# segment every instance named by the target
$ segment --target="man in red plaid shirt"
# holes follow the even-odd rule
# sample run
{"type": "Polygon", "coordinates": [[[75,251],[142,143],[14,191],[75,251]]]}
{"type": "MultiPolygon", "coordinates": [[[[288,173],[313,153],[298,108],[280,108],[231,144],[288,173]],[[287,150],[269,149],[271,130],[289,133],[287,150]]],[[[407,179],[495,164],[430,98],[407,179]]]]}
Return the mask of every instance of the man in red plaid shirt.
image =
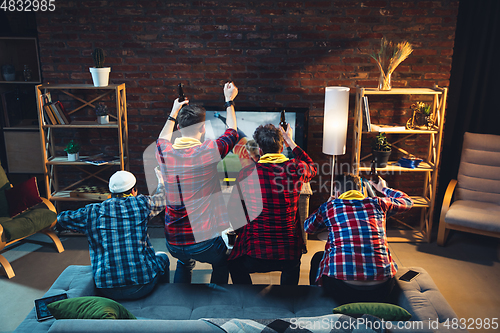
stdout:
{"type": "Polygon", "coordinates": [[[156,156],[164,177],[167,203],[165,222],[166,245],[172,256],[178,259],[174,282],[190,283],[192,272],[196,261],[210,263],[212,267],[211,283],[224,284],[228,283],[227,248],[221,236],[221,232],[229,227],[229,220],[225,203],[222,194],[217,169],[217,163],[230,152],[238,140],[235,112],[233,102],[239,90],[231,81],[224,85],[225,106],[228,114],[227,121],[228,128],[223,135],[216,140],[201,141],[205,131],[205,110],[199,106],[186,105],[189,101],[175,101],[170,115],[158,139],[156,156]],[[174,125],[177,119],[181,136],[171,142],[174,125]]]}
{"type": "MultiPolygon", "coordinates": [[[[303,182],[309,182],[317,173],[317,169],[311,158],[299,147],[292,141],[292,130],[289,124],[286,133],[281,127],[277,128],[269,124],[257,128],[253,136],[263,154],[255,165],[249,165],[241,170],[238,177],[239,190],[233,190],[229,206],[231,210],[237,207],[240,199],[244,199],[248,218],[248,223],[236,231],[238,236],[229,257],[229,267],[233,283],[238,284],[252,284],[250,273],[259,272],[281,271],[281,285],[297,285],[299,280],[303,242],[298,212],[298,202],[303,182]],[[289,161],[282,153],[284,141],[293,151],[295,158],[289,161]]],[[[230,212],[231,221],[234,227],[234,217],[239,215],[230,212]]]]}
{"type": "Polygon", "coordinates": [[[304,223],[306,233],[316,233],[328,230],[328,239],[324,251],[318,252],[313,256],[311,262],[310,283],[322,285],[326,292],[342,303],[361,302],[382,302],[390,293],[395,283],[394,279],[397,269],[397,265],[393,260],[389,249],[386,234],[386,217],[409,210],[413,204],[412,200],[404,193],[387,187],[386,182],[380,177],[378,183],[369,182],[383,197],[366,197],[359,191],[360,187],[359,177],[354,177],[350,175],[338,175],[335,181],[336,189],[339,195],[337,199],[333,197],[318,208],[304,223]]]}

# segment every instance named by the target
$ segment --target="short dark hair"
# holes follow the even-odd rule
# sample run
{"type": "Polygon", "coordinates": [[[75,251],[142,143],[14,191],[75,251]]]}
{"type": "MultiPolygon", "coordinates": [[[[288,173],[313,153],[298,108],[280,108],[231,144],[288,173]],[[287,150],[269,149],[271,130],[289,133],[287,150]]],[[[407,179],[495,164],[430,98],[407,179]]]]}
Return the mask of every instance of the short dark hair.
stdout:
{"type": "Polygon", "coordinates": [[[281,148],[283,147],[284,139],[282,134],[278,128],[271,124],[264,125],[260,125],[254,132],[253,137],[264,154],[271,153],[276,153],[280,152],[281,148]]]}
{"type": "Polygon", "coordinates": [[[136,186],[135,184],[132,188],[124,192],[120,193],[112,193],[111,196],[113,198],[118,198],[125,197],[131,194],[132,192],[132,190],[136,190],[136,186]]]}
{"type": "Polygon", "coordinates": [[[203,107],[196,105],[184,105],[179,112],[177,117],[177,121],[180,129],[185,128],[189,126],[204,122],[206,115],[206,111],[203,107]]]}
{"type": "Polygon", "coordinates": [[[342,193],[352,190],[360,190],[361,186],[360,185],[360,180],[359,176],[355,176],[351,174],[340,174],[342,175],[337,175],[335,178],[335,189],[342,193]]]}

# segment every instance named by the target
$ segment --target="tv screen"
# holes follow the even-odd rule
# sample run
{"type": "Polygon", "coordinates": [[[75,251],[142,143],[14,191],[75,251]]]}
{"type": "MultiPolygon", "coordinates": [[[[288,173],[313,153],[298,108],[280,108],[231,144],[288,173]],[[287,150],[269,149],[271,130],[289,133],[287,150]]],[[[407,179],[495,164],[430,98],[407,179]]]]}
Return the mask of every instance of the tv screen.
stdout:
{"type": "MultiPolygon", "coordinates": [[[[280,122],[281,109],[257,108],[236,109],[236,117],[239,136],[239,141],[237,145],[218,165],[218,169],[221,179],[228,183],[234,180],[242,167],[251,162],[249,154],[245,147],[246,142],[253,139],[253,134],[256,128],[261,125],[272,124],[278,127],[280,122]]],[[[285,120],[293,128],[293,138],[296,144],[306,150],[308,110],[300,108],[285,109],[285,120]]],[[[206,139],[215,139],[222,135],[227,128],[226,121],[227,116],[226,112],[214,107],[206,106],[206,139]]],[[[293,158],[293,153],[286,146],[283,153],[289,158],[293,158]]]]}

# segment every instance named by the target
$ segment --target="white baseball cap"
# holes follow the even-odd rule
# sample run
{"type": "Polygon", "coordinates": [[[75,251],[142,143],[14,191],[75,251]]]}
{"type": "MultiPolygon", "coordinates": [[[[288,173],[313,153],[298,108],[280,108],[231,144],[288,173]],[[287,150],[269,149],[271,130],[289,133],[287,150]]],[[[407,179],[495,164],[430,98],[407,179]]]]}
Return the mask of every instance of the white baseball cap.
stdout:
{"type": "Polygon", "coordinates": [[[122,193],[127,191],[133,188],[136,183],[136,179],[134,175],[127,171],[118,171],[110,177],[109,184],[109,189],[111,193],[122,193]]]}

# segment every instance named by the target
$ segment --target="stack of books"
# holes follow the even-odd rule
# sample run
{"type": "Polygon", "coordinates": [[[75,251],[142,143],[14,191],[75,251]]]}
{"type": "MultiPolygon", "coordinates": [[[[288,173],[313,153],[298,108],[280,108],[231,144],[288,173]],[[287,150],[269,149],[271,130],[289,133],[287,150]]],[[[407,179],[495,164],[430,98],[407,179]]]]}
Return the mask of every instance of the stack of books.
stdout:
{"type": "Polygon", "coordinates": [[[42,94],[42,100],[44,120],[46,124],[53,125],[66,125],[71,123],[71,119],[69,115],[60,101],[52,102],[51,98],[50,93],[42,94]]]}

